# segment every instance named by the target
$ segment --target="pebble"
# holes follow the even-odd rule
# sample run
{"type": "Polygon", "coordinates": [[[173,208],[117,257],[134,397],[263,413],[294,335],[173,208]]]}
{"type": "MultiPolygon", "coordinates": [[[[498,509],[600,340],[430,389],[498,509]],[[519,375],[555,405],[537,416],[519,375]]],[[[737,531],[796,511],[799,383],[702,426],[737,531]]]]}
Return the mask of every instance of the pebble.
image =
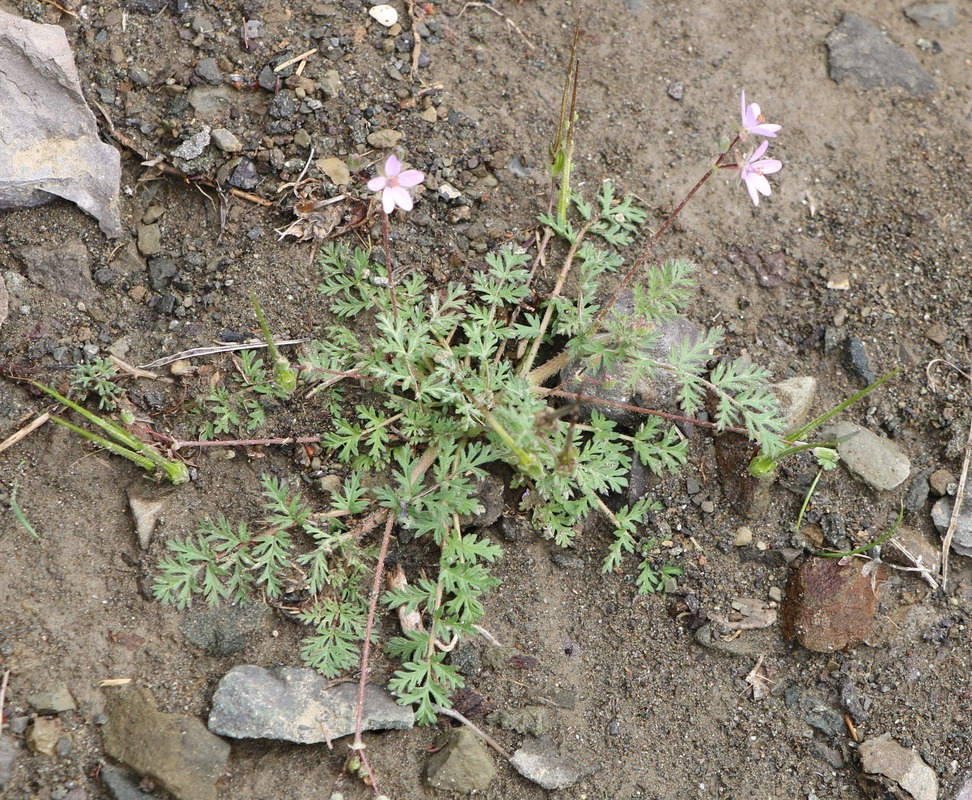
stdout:
{"type": "Polygon", "coordinates": [[[398,12],[394,7],[384,4],[376,5],[369,9],[369,15],[385,28],[390,28],[398,23],[398,12]]]}
{"type": "Polygon", "coordinates": [[[796,685],[789,685],[784,692],[785,705],[797,716],[813,728],[828,736],[837,737],[845,731],[845,724],[841,714],[818,698],[805,691],[796,685]]]}
{"type": "Polygon", "coordinates": [[[28,695],[28,701],[38,714],[45,715],[52,715],[67,711],[76,709],[77,705],[67,686],[63,684],[58,684],[49,688],[28,695]]]}
{"type": "Polygon", "coordinates": [[[681,101],[684,96],[684,87],[682,83],[676,82],[669,85],[667,90],[668,96],[677,101],[681,101]]]}
{"type": "Polygon", "coordinates": [[[856,337],[849,337],[845,343],[845,366],[852,374],[860,378],[868,385],[876,381],[876,376],[872,367],[865,347],[862,341],[856,337]]]}
{"type": "Polygon", "coordinates": [[[881,736],[865,740],[860,746],[858,752],[864,779],[880,796],[895,797],[899,796],[897,786],[915,800],[937,800],[939,790],[938,779],[933,769],[924,762],[918,754],[895,741],[887,733],[881,736]]]}
{"type": "Polygon", "coordinates": [[[170,258],[163,256],[157,256],[148,260],[147,266],[150,286],[155,292],[161,292],[166,289],[177,272],[177,267],[174,261],[170,258]]]}
{"type": "Polygon", "coordinates": [[[217,128],[212,131],[211,138],[213,142],[219,150],[228,153],[236,153],[243,150],[243,145],[237,136],[225,128],[217,128]]]}
{"type": "Polygon", "coordinates": [[[242,158],[229,177],[229,183],[234,187],[249,191],[257,187],[261,181],[255,165],[249,158],[242,158]]]}
{"type": "Polygon", "coordinates": [[[221,85],[223,81],[223,75],[219,67],[215,58],[207,57],[199,60],[196,65],[194,73],[198,78],[211,85],[221,85]]]}
{"type": "Polygon", "coordinates": [[[61,723],[58,717],[38,717],[28,727],[25,733],[25,739],[30,749],[37,753],[51,756],[55,755],[58,741],[62,734],[61,723]]]}
{"type": "Polygon", "coordinates": [[[14,743],[12,738],[8,736],[0,735],[0,790],[3,790],[12,777],[14,765],[18,755],[18,748],[14,743]]]}
{"type": "Polygon", "coordinates": [[[528,737],[520,748],[513,754],[510,763],[521,775],[546,790],[553,791],[567,788],[575,784],[585,773],[579,758],[561,755],[555,743],[547,738],[528,737]]]}
{"type": "Polygon", "coordinates": [[[937,496],[941,497],[954,492],[957,488],[957,482],[953,474],[948,469],[938,469],[931,473],[929,477],[929,485],[931,492],[937,496]]]}
{"type": "Polygon", "coordinates": [[[268,113],[273,119],[282,120],[289,119],[295,115],[297,111],[296,102],[289,92],[285,91],[280,91],[275,95],[268,108],[268,113]]]}
{"type": "Polygon", "coordinates": [[[863,641],[872,628],[879,593],[887,575],[887,568],[874,562],[853,561],[845,565],[833,557],[808,560],[790,573],[781,610],[781,630],[786,639],[795,639],[806,649],[817,652],[828,652],[841,650],[863,641]]]}
{"type": "Polygon", "coordinates": [[[304,148],[309,148],[312,143],[312,139],[309,133],[305,129],[301,128],[294,134],[294,144],[299,147],[304,148]]]}
{"type": "Polygon", "coordinates": [[[849,82],[864,89],[887,88],[899,87],[914,95],[921,96],[933,93],[936,89],[935,83],[911,56],[895,44],[872,23],[852,13],[845,13],[841,22],[826,38],[829,55],[829,75],[838,84],[849,82]]]}
{"type": "Polygon", "coordinates": [[[161,243],[161,230],[158,224],[154,223],[150,225],[142,225],[138,227],[137,234],[137,246],[139,250],[143,255],[148,256],[155,255],[161,252],[162,248],[161,243]]]}
{"type": "Polygon", "coordinates": [[[190,161],[199,157],[206,149],[209,146],[211,138],[210,133],[210,128],[207,126],[184,141],[177,148],[171,152],[172,158],[182,159],[186,161],[190,161]]]}
{"type": "Polygon", "coordinates": [[[741,526],[736,531],[733,542],[734,546],[741,547],[751,544],[753,540],[753,531],[747,526],[741,526]]]}
{"type": "Polygon", "coordinates": [[[404,135],[400,132],[392,129],[381,129],[367,135],[367,141],[370,146],[379,149],[389,149],[395,147],[404,135]]]}
{"type": "MultiPolygon", "coordinates": [[[[958,554],[972,558],[972,502],[969,498],[965,498],[959,515],[951,544],[951,549],[958,554]]],[[[945,536],[949,526],[955,501],[953,497],[945,496],[936,502],[932,509],[932,520],[941,536],[945,536]]]]}
{"type": "MultiPolygon", "coordinates": [[[[358,688],[356,684],[344,683],[329,685],[325,678],[312,669],[285,667],[267,669],[252,665],[242,665],[233,668],[220,680],[213,698],[208,727],[213,733],[238,739],[245,738],[275,739],[306,744],[324,742],[354,733],[358,688]],[[316,724],[307,724],[306,720],[314,720],[316,724]]],[[[410,707],[399,705],[384,689],[369,684],[366,695],[364,730],[407,729],[414,725],[414,715],[410,707]]]]}
{"type": "Polygon", "coordinates": [[[876,491],[888,491],[898,486],[908,478],[911,468],[910,461],[898,444],[886,438],[877,435],[865,428],[849,421],[844,421],[832,426],[828,426],[821,430],[820,435],[825,440],[832,440],[847,436],[852,437],[840,442],[837,448],[841,461],[852,476],[866,484],[876,491]]]}
{"type": "Polygon", "coordinates": [[[459,727],[451,731],[444,746],[432,755],[426,765],[425,774],[426,781],[431,788],[458,793],[469,793],[486,790],[496,775],[497,771],[484,744],[472,731],[465,727],[459,727]]]}
{"type": "Polygon", "coordinates": [[[139,544],[142,550],[147,550],[151,543],[152,535],[157,524],[168,506],[167,497],[158,498],[147,496],[140,496],[134,489],[129,489],[128,496],[130,509],[136,525],[136,531],[139,544]]]}

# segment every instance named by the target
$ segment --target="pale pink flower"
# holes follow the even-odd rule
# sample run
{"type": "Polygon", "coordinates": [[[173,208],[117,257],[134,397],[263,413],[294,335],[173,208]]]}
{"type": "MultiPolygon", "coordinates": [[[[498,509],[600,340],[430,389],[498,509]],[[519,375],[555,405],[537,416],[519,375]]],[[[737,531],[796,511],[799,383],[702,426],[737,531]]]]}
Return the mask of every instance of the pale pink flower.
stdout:
{"type": "Polygon", "coordinates": [[[741,114],[742,120],[740,138],[744,142],[749,134],[771,138],[775,138],[777,133],[781,128],[781,125],[765,123],[759,104],[753,103],[748,106],[746,104],[745,91],[741,92],[741,114]]]}
{"type": "Polygon", "coordinates": [[[418,185],[424,180],[425,176],[423,172],[413,169],[402,171],[402,165],[398,158],[393,154],[388,157],[383,167],[379,167],[379,175],[367,183],[368,190],[382,193],[382,208],[386,214],[391,214],[397,207],[407,212],[413,209],[413,201],[408,189],[418,185]]]}
{"type": "Polygon", "coordinates": [[[743,159],[739,158],[740,179],[744,182],[755,207],[759,205],[759,193],[768,197],[771,193],[771,187],[765,175],[778,172],[782,167],[782,162],[775,159],[764,159],[760,160],[768,147],[769,142],[763,141],[758,148],[743,159]]]}

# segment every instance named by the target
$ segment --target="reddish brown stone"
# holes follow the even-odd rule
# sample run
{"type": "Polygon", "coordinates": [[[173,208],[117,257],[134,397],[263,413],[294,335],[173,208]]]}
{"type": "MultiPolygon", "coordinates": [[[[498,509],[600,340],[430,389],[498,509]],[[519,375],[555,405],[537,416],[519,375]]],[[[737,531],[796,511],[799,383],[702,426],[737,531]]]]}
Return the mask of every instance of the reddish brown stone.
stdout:
{"type": "Polygon", "coordinates": [[[792,572],[787,582],[786,595],[781,609],[782,631],[786,638],[795,639],[807,649],[820,652],[842,650],[860,642],[866,637],[872,626],[880,588],[888,574],[884,565],[857,559],[814,559],[804,563],[792,572]]]}

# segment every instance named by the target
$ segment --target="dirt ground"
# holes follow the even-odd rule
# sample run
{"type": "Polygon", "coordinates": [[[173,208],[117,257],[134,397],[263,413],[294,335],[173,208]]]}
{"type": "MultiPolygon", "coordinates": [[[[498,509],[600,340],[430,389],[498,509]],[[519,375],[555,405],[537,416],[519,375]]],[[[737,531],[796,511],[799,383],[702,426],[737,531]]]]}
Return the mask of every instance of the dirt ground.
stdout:
{"type": "MultiPolygon", "coordinates": [[[[162,251],[178,264],[178,303],[168,314],[134,245],[105,240],[94,221],[66,202],[0,215],[0,261],[12,293],[10,317],[0,330],[0,440],[43,405],[10,375],[60,381],[76,347],[127,341],[126,362],[138,364],[254,328],[248,291],[256,291],[277,334],[312,337],[328,323],[310,264],[311,247],[273,233],[293,221],[293,195],[275,189],[297,176],[310,151],[293,140],[298,127],[308,132],[317,158],[370,152],[363,136],[388,127],[403,133],[399,150],[437,182],[448,180],[472,200],[467,220],[430,188],[393,227],[396,258],[435,276],[459,274],[510,237],[525,241],[548,197],[547,161],[576,14],[583,8],[576,180],[590,190],[606,177],[642,200],[655,227],[704,171],[738,114],[740,89],[784,130],[772,150],[785,164],[758,210],[732,181],[711,180],[659,246],[659,257],[686,255],[702,267],[694,321],[726,328],[732,354],[749,353],[779,378],[812,375],[819,380],[818,411],[863,388],[831,337],[858,337],[877,375],[903,364],[906,372],[843,416],[894,437],[911,459],[913,477],[936,468],[959,474],[970,417],[969,384],[933,358],[968,366],[972,329],[972,192],[968,127],[972,119],[972,16],[962,3],[951,29],[918,29],[897,3],[863,0],[852,5],[918,61],[938,87],[921,100],[896,89],[865,90],[830,80],[825,41],[847,7],[834,2],[571,2],[415,3],[436,24],[412,81],[408,7],[396,1],[405,33],[389,36],[355,0],[215,3],[122,15],[119,0],[80,5],[78,20],[36,0],[0,1],[0,9],[65,27],[85,88],[148,153],[166,153],[201,125],[171,104],[205,55],[249,85],[273,58],[318,47],[304,74],[317,82],[336,69],[342,86],[316,113],[296,113],[268,134],[270,93],[245,86],[219,124],[236,132],[264,178],[254,191],[273,207],[231,197],[224,221],[214,196],[174,178],[159,178],[124,150],[121,205],[126,235],[134,235],[148,207],[162,206],[162,251]],[[85,307],[22,279],[24,248],[81,241],[91,254],[91,272],[113,269],[85,307]],[[238,32],[243,18],[263,20],[262,34],[245,49],[238,32]],[[766,287],[752,265],[782,263],[782,281],[766,287]],[[38,342],[67,346],[68,360],[59,364],[38,342]],[[216,30],[193,30],[197,13],[216,30]],[[147,87],[131,78],[136,66],[149,77],[147,87]]],[[[557,547],[529,533],[507,542],[484,624],[494,636],[536,660],[532,669],[486,669],[469,682],[495,708],[547,703],[549,736],[590,771],[563,798],[863,798],[850,728],[824,735],[786,706],[785,689],[796,686],[837,710],[840,681],[850,679],[870,706],[861,737],[889,733],[936,769],[944,797],[953,798],[972,769],[972,566],[953,556],[949,593],[932,593],[914,574],[892,572],[869,643],[835,654],[812,653],[784,640],[777,627],[743,633],[750,653],[733,659],[699,647],[679,605],[687,593],[711,616],[725,615],[737,598],[761,598],[786,582],[787,566],[732,542],[741,524],[770,549],[788,544],[805,464],[786,469],[766,513],[753,521],[736,515],[720,486],[710,439],[698,436],[687,471],[648,488],[665,506],[655,523],[685,571],[677,597],[637,597],[632,573],[601,574],[607,536],[597,529],[578,539],[572,561],[553,560],[557,547]],[[743,679],[760,658],[772,669],[773,693],[754,701],[743,679]],[[691,478],[716,508],[705,514],[687,492],[691,478]]],[[[97,722],[105,704],[104,678],[126,678],[153,690],[162,709],[206,717],[216,681],[235,663],[296,664],[299,629],[277,617],[232,659],[207,657],[179,632],[185,615],[154,603],[145,593],[166,538],[190,534],[199,518],[219,512],[256,519],[260,512],[258,475],[269,467],[298,486],[306,469],[288,448],[199,454],[197,480],[174,491],[149,486],[136,468],[48,425],[0,456],[0,490],[11,490],[41,537],[35,540],[0,506],[0,664],[11,671],[5,717],[29,715],[28,693],[59,683],[69,686],[79,710],[63,715],[71,754],[55,758],[21,750],[4,797],[108,797],[96,774],[104,757],[97,722]],[[140,549],[127,505],[128,489],[172,497],[150,551],[140,549]]],[[[258,742],[235,744],[220,794],[224,798],[327,798],[342,764],[343,749],[258,742]]],[[[368,735],[368,751],[384,792],[393,798],[433,797],[420,775],[441,728],[368,735]]],[[[882,495],[863,488],[841,470],[829,476],[815,503],[862,539],[886,528],[910,483],[882,495]]],[[[499,774],[482,798],[541,798],[549,794],[498,761],[499,774]]],[[[313,413],[299,409],[271,418],[265,435],[315,433],[313,413]]],[[[188,415],[170,403],[155,417],[158,428],[189,437],[188,415]]],[[[937,543],[927,501],[904,521],[937,543]]],[[[366,798],[371,790],[345,782],[345,797],[366,798]]],[[[490,729],[512,751],[521,736],[490,729]]],[[[317,197],[338,193],[322,180],[317,197]]]]}

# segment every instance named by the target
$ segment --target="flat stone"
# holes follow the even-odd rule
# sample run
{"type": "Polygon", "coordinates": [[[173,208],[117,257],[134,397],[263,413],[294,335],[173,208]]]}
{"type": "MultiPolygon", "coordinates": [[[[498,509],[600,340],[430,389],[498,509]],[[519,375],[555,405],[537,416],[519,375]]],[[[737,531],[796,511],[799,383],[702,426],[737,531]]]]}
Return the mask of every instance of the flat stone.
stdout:
{"type": "Polygon", "coordinates": [[[929,479],[929,486],[932,493],[940,497],[949,494],[950,487],[958,485],[955,477],[948,469],[937,469],[930,474],[929,479]]]}
{"type": "Polygon", "coordinates": [[[919,26],[923,28],[936,27],[944,29],[949,29],[954,25],[956,17],[956,9],[952,3],[936,2],[911,6],[904,11],[905,15],[919,26]]]}
{"type": "Polygon", "coordinates": [[[469,792],[486,790],[497,772],[485,746],[475,734],[467,728],[461,727],[452,730],[444,747],[430,757],[426,767],[425,775],[426,781],[431,788],[454,792],[469,792]]]}
{"type": "Polygon", "coordinates": [[[920,559],[921,565],[935,575],[939,570],[941,558],[941,549],[929,540],[921,531],[902,525],[882,548],[882,558],[887,562],[909,567],[914,566],[914,562],[905,555],[905,551],[915,558],[920,559]]]}
{"type": "Polygon", "coordinates": [[[52,715],[67,711],[76,709],[77,705],[67,686],[63,684],[58,684],[49,688],[28,695],[28,701],[38,714],[45,715],[52,715]]]}
{"type": "Polygon", "coordinates": [[[370,146],[380,149],[389,149],[395,147],[404,135],[400,132],[392,129],[383,129],[370,133],[367,137],[367,141],[370,146]]]}
{"type": "Polygon", "coordinates": [[[215,58],[207,57],[199,60],[196,65],[194,72],[197,77],[208,84],[217,86],[222,84],[223,80],[223,75],[219,67],[215,58]]]}
{"type": "Polygon", "coordinates": [[[180,800],[215,800],[217,795],[216,783],[225,768],[230,752],[230,745],[208,731],[198,719],[180,714],[159,712],[152,692],[146,688],[126,690],[109,698],[105,706],[108,720],[102,728],[105,751],[109,756],[127,765],[140,774],[149,778],[180,800]]]}
{"type": "Polygon", "coordinates": [[[936,91],[935,83],[911,56],[895,44],[872,23],[852,13],[845,13],[841,22],[825,39],[829,52],[829,75],[838,84],[848,82],[866,90],[881,88],[900,88],[916,96],[928,95],[936,91]]]}
{"type": "Polygon", "coordinates": [[[21,248],[17,253],[26,266],[28,279],[60,296],[64,296],[76,301],[90,302],[96,293],[90,270],[91,256],[84,244],[78,241],[67,241],[59,243],[40,245],[21,248]]]}
{"type": "Polygon", "coordinates": [[[585,774],[577,758],[562,756],[553,742],[548,739],[528,737],[523,744],[513,755],[510,763],[522,776],[549,791],[564,789],[573,785],[585,774]]]}
{"type": "Polygon", "coordinates": [[[8,736],[0,736],[0,790],[4,789],[11,779],[15,762],[19,751],[14,743],[12,738],[8,736]]]}
{"type": "Polygon", "coordinates": [[[822,429],[820,435],[823,440],[833,440],[848,436],[852,437],[839,443],[837,450],[841,460],[852,476],[878,491],[888,491],[898,486],[908,478],[911,467],[909,459],[896,443],[873,433],[867,429],[852,422],[845,421],[822,429]]]}
{"type": "Polygon", "coordinates": [[[95,117],[85,102],[73,57],[64,29],[56,25],[37,24],[0,10],[0,130],[0,208],[32,208],[48,202],[54,197],[65,198],[96,218],[105,235],[114,238],[122,234],[118,199],[120,178],[120,156],[117,150],[99,139],[95,117]]]}
{"type": "MultiPolygon", "coordinates": [[[[269,669],[251,665],[242,665],[234,668],[221,679],[216,690],[208,723],[210,731],[233,738],[259,738],[276,739],[306,744],[327,742],[354,733],[358,690],[357,684],[345,683],[329,686],[325,678],[312,669],[284,667],[269,669]]],[[[414,714],[410,708],[399,704],[383,689],[369,684],[366,691],[363,725],[365,730],[408,729],[414,725],[414,714]]]]}
{"type": "Polygon", "coordinates": [[[229,86],[222,85],[220,86],[204,86],[192,87],[186,94],[187,99],[198,117],[210,119],[228,114],[235,100],[233,91],[229,86]]]}
{"type": "Polygon", "coordinates": [[[780,404],[780,414],[786,420],[787,430],[797,430],[810,420],[810,413],[817,390],[817,380],[811,376],[802,376],[788,379],[770,385],[770,388],[776,396],[780,404]]]}
{"type": "Polygon", "coordinates": [[[795,685],[789,685],[784,692],[784,700],[787,707],[797,716],[813,728],[829,736],[836,737],[845,731],[845,726],[843,718],[839,712],[808,692],[795,685]]]}
{"type": "Polygon", "coordinates": [[[28,727],[25,734],[26,741],[30,749],[37,753],[52,756],[56,753],[58,741],[62,735],[62,727],[58,717],[38,717],[28,727]]]}
{"type": "MultiPolygon", "coordinates": [[[[939,789],[938,780],[934,770],[924,762],[918,754],[894,741],[888,733],[878,737],[865,740],[860,746],[858,751],[862,769],[869,782],[883,788],[886,784],[881,778],[888,779],[905,791],[907,795],[915,800],[937,800],[939,789]]],[[[889,794],[883,796],[897,796],[889,794]]]]}
{"type": "MultiPolygon", "coordinates": [[[[951,544],[951,549],[958,554],[963,556],[972,557],[972,501],[967,496],[963,501],[951,544]]],[[[946,496],[937,501],[932,508],[932,520],[941,536],[945,536],[949,526],[955,501],[953,497],[946,496]]]]}
{"type": "Polygon", "coordinates": [[[175,149],[171,152],[172,158],[188,161],[193,160],[201,156],[209,145],[211,139],[210,128],[207,126],[184,141],[175,149]]]}
{"type": "Polygon", "coordinates": [[[340,186],[348,185],[350,181],[350,171],[344,159],[333,157],[319,159],[315,164],[335,185],[340,186]]]}
{"type": "Polygon", "coordinates": [[[872,628],[880,589],[887,577],[887,568],[880,563],[852,560],[846,565],[834,557],[809,560],[793,570],[787,582],[786,593],[781,609],[781,631],[787,639],[795,639],[808,650],[823,652],[842,650],[863,641],[872,628]]]}

